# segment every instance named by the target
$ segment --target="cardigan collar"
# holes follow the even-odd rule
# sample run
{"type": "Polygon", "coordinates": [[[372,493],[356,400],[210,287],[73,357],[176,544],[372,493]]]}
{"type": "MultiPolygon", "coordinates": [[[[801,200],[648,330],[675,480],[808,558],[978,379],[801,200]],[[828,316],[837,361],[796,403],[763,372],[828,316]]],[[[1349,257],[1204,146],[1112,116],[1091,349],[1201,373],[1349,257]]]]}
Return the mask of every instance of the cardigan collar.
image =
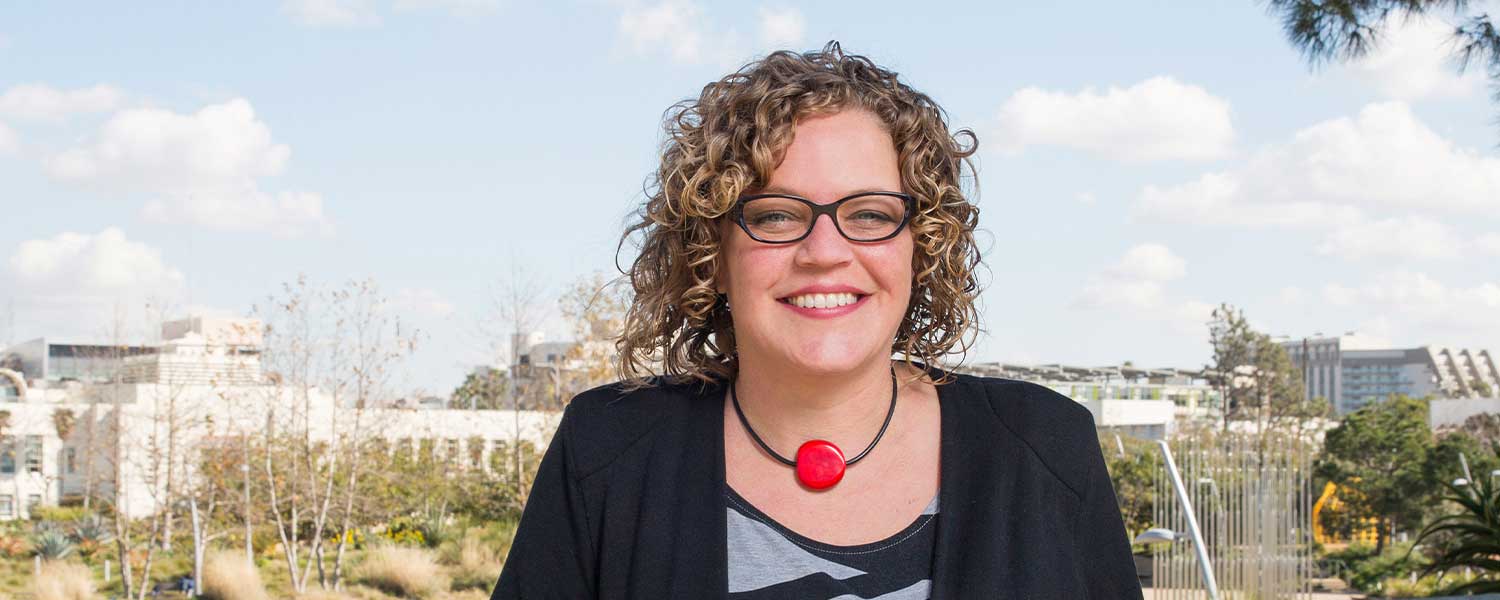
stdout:
{"type": "MultiPolygon", "coordinates": [[[[955,387],[974,385],[961,378],[937,387],[940,406],[940,503],[931,596],[932,600],[959,598],[965,548],[982,541],[970,539],[980,528],[966,526],[971,520],[986,518],[983,510],[976,511],[976,498],[988,497],[988,490],[1011,489],[1011,476],[992,452],[967,452],[963,449],[985,448],[992,444],[992,420],[996,418],[986,403],[958,401],[963,397],[983,390],[969,390],[970,394],[959,393],[955,387]]],[[[726,389],[721,381],[697,388],[689,421],[694,433],[683,451],[688,458],[677,497],[684,531],[709,531],[710,536],[678,545],[674,559],[676,578],[673,597],[722,598],[727,594],[727,527],[723,493],[725,478],[723,398],[726,389]]],[[[934,379],[947,374],[939,369],[923,366],[934,379]]]]}

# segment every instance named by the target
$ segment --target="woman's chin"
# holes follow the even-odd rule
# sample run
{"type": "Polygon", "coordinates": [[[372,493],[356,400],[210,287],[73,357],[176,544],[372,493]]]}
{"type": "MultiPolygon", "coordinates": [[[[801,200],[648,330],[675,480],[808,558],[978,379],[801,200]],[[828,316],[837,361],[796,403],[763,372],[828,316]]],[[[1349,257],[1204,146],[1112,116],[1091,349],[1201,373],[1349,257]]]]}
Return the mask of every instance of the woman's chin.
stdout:
{"type": "Polygon", "coordinates": [[[840,346],[819,348],[811,352],[805,351],[790,357],[790,362],[805,372],[830,375],[846,374],[868,368],[874,354],[869,348],[853,348],[840,346]]]}

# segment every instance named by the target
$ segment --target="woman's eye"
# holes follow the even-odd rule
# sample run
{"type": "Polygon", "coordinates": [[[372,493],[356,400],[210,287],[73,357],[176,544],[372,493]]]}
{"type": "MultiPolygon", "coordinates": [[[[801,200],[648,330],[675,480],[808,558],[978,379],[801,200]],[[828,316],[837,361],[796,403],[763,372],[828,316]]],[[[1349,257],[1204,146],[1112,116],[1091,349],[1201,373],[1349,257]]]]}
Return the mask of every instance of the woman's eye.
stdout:
{"type": "Polygon", "coordinates": [[[867,211],[856,212],[851,218],[855,221],[874,222],[894,222],[894,220],[890,215],[877,211],[867,211]]]}
{"type": "Polygon", "coordinates": [[[757,215],[752,218],[752,224],[774,224],[783,223],[794,219],[793,215],[782,212],[771,212],[757,215]]]}

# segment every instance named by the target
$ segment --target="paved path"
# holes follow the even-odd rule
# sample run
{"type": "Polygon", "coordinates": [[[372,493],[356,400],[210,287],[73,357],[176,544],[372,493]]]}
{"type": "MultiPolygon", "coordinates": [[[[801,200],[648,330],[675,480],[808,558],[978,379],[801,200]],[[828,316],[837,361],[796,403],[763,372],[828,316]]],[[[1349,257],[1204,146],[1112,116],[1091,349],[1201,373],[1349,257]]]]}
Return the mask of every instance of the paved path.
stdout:
{"type": "MultiPolygon", "coordinates": [[[[1147,600],[1171,598],[1171,597],[1182,598],[1193,598],[1195,597],[1181,590],[1160,590],[1152,588],[1144,588],[1144,598],[1147,600]],[[1165,592],[1174,591],[1178,593],[1170,595],[1165,592]]],[[[1321,593],[1314,593],[1309,596],[1314,600],[1356,600],[1363,597],[1363,594],[1321,593]]],[[[1200,591],[1195,598],[1207,598],[1206,594],[1200,591]]]]}

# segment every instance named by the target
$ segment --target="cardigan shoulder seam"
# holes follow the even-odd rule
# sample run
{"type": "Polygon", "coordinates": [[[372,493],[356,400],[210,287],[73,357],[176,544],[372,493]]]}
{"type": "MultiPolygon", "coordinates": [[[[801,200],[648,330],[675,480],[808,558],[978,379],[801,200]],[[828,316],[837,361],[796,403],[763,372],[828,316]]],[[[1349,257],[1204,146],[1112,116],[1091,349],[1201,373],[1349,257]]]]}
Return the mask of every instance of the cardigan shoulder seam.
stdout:
{"type": "MultiPolygon", "coordinates": [[[[579,469],[576,463],[570,464],[570,469],[574,474],[574,480],[580,483],[602,472],[606,471],[625,455],[627,450],[633,448],[654,432],[666,419],[654,419],[627,441],[611,448],[608,459],[587,466],[587,470],[579,469]]],[[[656,394],[660,393],[673,394],[682,393],[678,390],[669,388],[665,383],[659,383],[655,386],[626,393],[622,393],[615,389],[616,384],[611,384],[580,394],[576,401],[586,395],[607,389],[612,390],[617,397],[598,403],[603,409],[611,406],[627,396],[637,394],[656,394]]],[[[567,442],[572,445],[571,435],[567,442]]]]}
{"type": "Polygon", "coordinates": [[[1027,437],[1020,432],[997,410],[995,393],[999,387],[1006,385],[1013,385],[1042,387],[1028,382],[976,376],[974,380],[983,390],[986,402],[991,413],[1002,426],[1028,449],[1036,460],[1042,464],[1049,474],[1066,488],[1081,501],[1086,500],[1086,493],[1079,490],[1076,484],[1069,482],[1067,478],[1063,477],[1051,460],[1044,456],[1027,437]]]}

